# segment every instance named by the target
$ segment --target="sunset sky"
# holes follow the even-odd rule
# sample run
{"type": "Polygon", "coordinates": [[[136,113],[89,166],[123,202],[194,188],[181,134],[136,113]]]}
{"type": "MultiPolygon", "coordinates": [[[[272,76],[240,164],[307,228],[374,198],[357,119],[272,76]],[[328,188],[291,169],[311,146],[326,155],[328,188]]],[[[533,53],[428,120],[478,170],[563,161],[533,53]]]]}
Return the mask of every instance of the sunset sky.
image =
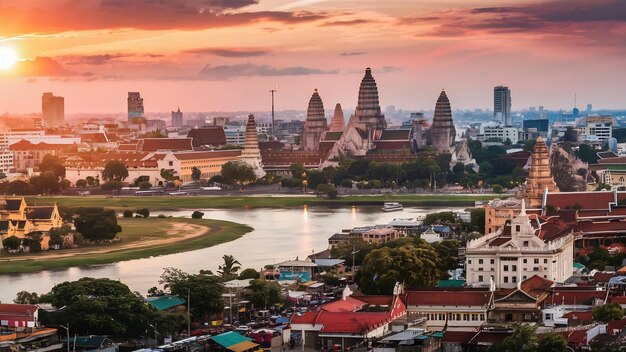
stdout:
{"type": "Polygon", "coordinates": [[[141,91],[147,112],[168,111],[180,106],[183,111],[248,110],[270,110],[269,90],[277,86],[277,109],[305,109],[315,87],[329,110],[338,102],[347,108],[354,107],[363,70],[370,65],[379,87],[381,105],[409,109],[433,109],[440,89],[445,88],[454,108],[492,108],[493,85],[508,85],[512,90],[513,110],[542,105],[549,109],[572,108],[574,92],[581,108],[588,102],[599,108],[626,108],[626,0],[558,0],[554,1],[506,0],[492,1],[470,0],[67,0],[0,0],[0,113],[40,112],[40,95],[46,90],[65,97],[67,113],[124,112],[127,91],[141,91]]]}

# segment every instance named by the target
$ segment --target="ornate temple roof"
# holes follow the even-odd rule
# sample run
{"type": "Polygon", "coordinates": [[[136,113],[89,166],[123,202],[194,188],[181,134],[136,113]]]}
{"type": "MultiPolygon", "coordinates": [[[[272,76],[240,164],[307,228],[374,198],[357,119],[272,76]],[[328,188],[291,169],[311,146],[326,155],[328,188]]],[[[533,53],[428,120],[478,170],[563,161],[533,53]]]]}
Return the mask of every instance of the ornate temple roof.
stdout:
{"type": "Polygon", "coordinates": [[[345,124],[344,115],[341,105],[338,102],[335,107],[334,113],[332,118],[331,121],[330,127],[330,131],[335,132],[342,132],[344,129],[345,124]]]}
{"type": "Polygon", "coordinates": [[[367,67],[365,73],[360,85],[357,105],[355,111],[355,115],[359,120],[363,122],[375,124],[377,128],[386,128],[386,122],[383,115],[382,115],[379,103],[379,98],[376,81],[374,79],[371,73],[371,68],[367,67]]]}
{"type": "Polygon", "coordinates": [[[433,122],[430,129],[431,133],[431,144],[440,152],[448,152],[450,147],[454,144],[456,133],[452,117],[450,102],[444,90],[442,90],[437,100],[434,115],[433,122]]]}

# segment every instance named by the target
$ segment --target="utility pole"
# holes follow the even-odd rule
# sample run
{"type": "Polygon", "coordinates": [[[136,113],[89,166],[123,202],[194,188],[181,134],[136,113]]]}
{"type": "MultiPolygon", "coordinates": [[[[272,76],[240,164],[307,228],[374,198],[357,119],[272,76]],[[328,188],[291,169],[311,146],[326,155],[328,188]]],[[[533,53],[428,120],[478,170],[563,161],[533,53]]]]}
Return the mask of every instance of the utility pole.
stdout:
{"type": "Polygon", "coordinates": [[[271,104],[272,102],[271,111],[271,115],[272,119],[271,124],[271,136],[274,137],[275,135],[275,119],[274,100],[274,93],[278,92],[277,91],[276,89],[272,89],[270,90],[271,96],[271,104]]]}
{"type": "Polygon", "coordinates": [[[187,321],[188,333],[188,337],[191,337],[191,333],[190,326],[191,326],[190,321],[190,288],[188,288],[187,303],[187,321]]]}

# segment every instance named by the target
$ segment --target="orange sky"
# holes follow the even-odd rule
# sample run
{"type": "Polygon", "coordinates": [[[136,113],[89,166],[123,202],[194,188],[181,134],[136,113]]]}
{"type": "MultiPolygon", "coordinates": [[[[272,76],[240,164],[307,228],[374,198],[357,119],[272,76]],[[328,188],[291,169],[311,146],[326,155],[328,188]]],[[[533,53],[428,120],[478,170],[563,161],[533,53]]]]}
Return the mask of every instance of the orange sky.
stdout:
{"type": "Polygon", "coordinates": [[[0,112],[39,112],[41,92],[51,91],[66,98],[66,112],[124,112],[127,91],[142,91],[147,112],[168,111],[180,106],[183,111],[240,110],[269,110],[269,90],[278,85],[277,109],[305,109],[313,89],[317,88],[328,109],[338,102],[348,108],[356,104],[358,85],[365,67],[371,66],[379,87],[381,104],[411,109],[432,109],[441,87],[447,89],[453,108],[485,108],[491,106],[492,86],[504,84],[512,88],[513,110],[539,105],[555,109],[572,107],[574,92],[578,95],[579,107],[588,102],[597,107],[626,108],[624,81],[626,70],[626,0],[487,1],[447,0],[259,0],[0,0],[0,46],[16,49],[21,60],[12,69],[0,71],[0,112]]]}

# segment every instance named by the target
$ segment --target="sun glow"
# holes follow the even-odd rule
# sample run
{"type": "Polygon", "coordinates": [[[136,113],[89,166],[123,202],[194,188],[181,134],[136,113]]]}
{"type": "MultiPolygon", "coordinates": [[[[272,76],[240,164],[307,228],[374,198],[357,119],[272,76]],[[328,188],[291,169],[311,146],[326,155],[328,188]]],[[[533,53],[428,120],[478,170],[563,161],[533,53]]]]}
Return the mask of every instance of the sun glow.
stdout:
{"type": "Polygon", "coordinates": [[[7,70],[11,69],[15,65],[18,60],[18,56],[16,51],[14,48],[8,47],[0,47],[0,70],[7,70]]]}

